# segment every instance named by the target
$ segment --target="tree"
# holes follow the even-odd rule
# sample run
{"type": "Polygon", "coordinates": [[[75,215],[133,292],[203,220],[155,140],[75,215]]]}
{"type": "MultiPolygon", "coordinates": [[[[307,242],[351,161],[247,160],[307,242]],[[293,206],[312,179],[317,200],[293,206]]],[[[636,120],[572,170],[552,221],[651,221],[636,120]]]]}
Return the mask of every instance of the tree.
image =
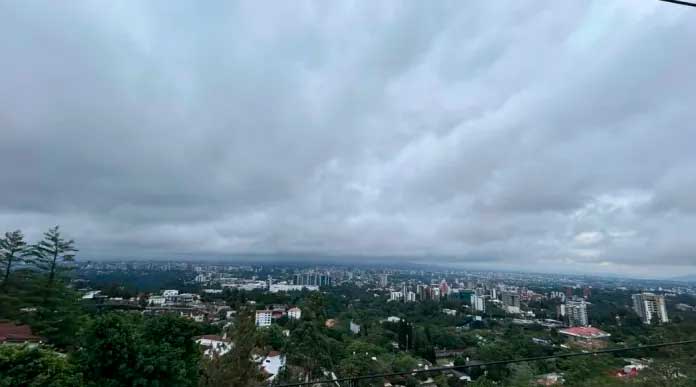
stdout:
{"type": "Polygon", "coordinates": [[[287,355],[289,363],[302,367],[306,376],[310,378],[313,373],[323,367],[331,369],[340,361],[343,350],[341,343],[334,339],[326,336],[322,331],[326,329],[307,321],[302,321],[297,328],[292,331],[289,342],[287,346],[287,355]]]}
{"type": "Polygon", "coordinates": [[[322,294],[318,292],[312,292],[305,300],[305,305],[303,308],[303,320],[320,320],[322,321],[327,318],[326,311],[326,297],[322,294]]]}
{"type": "Polygon", "coordinates": [[[508,366],[510,368],[511,374],[510,378],[506,381],[506,385],[513,387],[526,387],[531,385],[534,379],[535,374],[534,369],[531,364],[527,363],[515,363],[508,366]]]}
{"type": "Polygon", "coordinates": [[[65,239],[60,235],[59,226],[55,226],[44,233],[44,239],[32,247],[32,254],[35,258],[35,262],[38,267],[48,273],[48,285],[51,289],[59,266],[59,264],[74,261],[74,252],[78,251],[74,246],[74,241],[65,239]]]}
{"type": "Polygon", "coordinates": [[[88,315],[79,302],[80,294],[73,289],[63,285],[54,287],[50,293],[45,292],[43,288],[45,279],[37,276],[33,278],[25,277],[26,282],[32,281],[32,294],[26,296],[26,301],[30,302],[29,305],[39,305],[34,313],[23,315],[20,319],[30,325],[42,336],[48,339],[51,344],[61,349],[68,349],[74,347],[78,344],[76,339],[80,329],[88,323],[88,315]]]}
{"type": "Polygon", "coordinates": [[[122,386],[173,386],[184,387],[197,385],[200,353],[192,337],[197,333],[195,324],[175,316],[143,317],[139,315],[120,312],[112,312],[96,318],[86,329],[82,337],[81,349],[75,355],[89,386],[111,387],[122,386]]]}
{"type": "Polygon", "coordinates": [[[283,349],[286,345],[286,337],[283,333],[283,329],[276,324],[274,324],[269,327],[260,331],[258,337],[259,341],[258,346],[262,348],[269,347],[274,350],[278,351],[283,349]]]}
{"type": "Polygon", "coordinates": [[[216,356],[209,360],[204,365],[203,373],[199,385],[208,387],[239,387],[254,386],[258,385],[261,380],[261,375],[256,364],[252,359],[252,353],[255,347],[257,341],[254,315],[254,311],[243,307],[238,316],[238,320],[232,333],[233,349],[227,353],[221,356],[216,356]]]}
{"type": "MultiPolygon", "coordinates": [[[[153,362],[160,365],[158,380],[165,382],[169,380],[166,385],[195,385],[199,372],[201,353],[200,346],[194,341],[194,337],[202,333],[202,329],[196,322],[170,314],[145,319],[143,327],[143,341],[149,344],[145,352],[153,362]],[[173,370],[178,370],[173,377],[169,375],[173,370]]],[[[153,363],[152,369],[157,370],[153,363]]]]}
{"type": "Polygon", "coordinates": [[[13,264],[22,262],[29,253],[29,249],[27,244],[24,240],[24,236],[20,230],[16,230],[11,232],[6,232],[4,237],[0,237],[0,262],[4,265],[5,269],[3,277],[2,289],[6,288],[9,278],[11,270],[13,264]]]}
{"type": "Polygon", "coordinates": [[[467,385],[467,386],[474,387],[493,387],[498,385],[493,381],[485,376],[482,377],[478,378],[473,382],[467,385]]]}
{"type": "Polygon", "coordinates": [[[36,347],[0,345],[0,386],[35,387],[69,387],[82,385],[82,378],[76,368],[70,363],[66,357],[50,350],[36,347]]]}
{"type": "Polygon", "coordinates": [[[418,361],[414,358],[408,354],[404,352],[400,352],[394,356],[391,366],[392,367],[392,371],[397,372],[405,372],[413,370],[417,367],[418,361]]]}

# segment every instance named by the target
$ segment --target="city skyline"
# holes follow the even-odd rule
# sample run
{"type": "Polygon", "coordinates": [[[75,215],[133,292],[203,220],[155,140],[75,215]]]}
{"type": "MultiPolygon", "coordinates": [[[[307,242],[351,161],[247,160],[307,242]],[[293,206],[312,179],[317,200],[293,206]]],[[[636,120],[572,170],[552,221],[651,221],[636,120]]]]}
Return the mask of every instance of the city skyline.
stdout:
{"type": "Polygon", "coordinates": [[[696,57],[694,11],[657,1],[618,1],[452,4],[383,3],[327,4],[178,3],[165,6],[140,3],[0,3],[0,33],[11,38],[1,42],[0,166],[0,232],[21,229],[32,242],[57,223],[66,236],[79,241],[78,259],[202,259],[242,256],[312,257],[322,261],[380,260],[498,270],[525,270],[663,278],[696,274],[696,242],[690,232],[696,227],[696,128],[696,71],[690,58],[696,57]]]}

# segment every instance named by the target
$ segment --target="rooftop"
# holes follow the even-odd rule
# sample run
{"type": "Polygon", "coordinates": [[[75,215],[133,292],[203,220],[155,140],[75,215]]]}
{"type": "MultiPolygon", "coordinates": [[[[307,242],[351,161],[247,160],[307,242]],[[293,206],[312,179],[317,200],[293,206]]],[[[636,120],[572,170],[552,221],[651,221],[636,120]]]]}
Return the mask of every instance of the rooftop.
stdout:
{"type": "Polygon", "coordinates": [[[559,333],[564,334],[570,336],[593,339],[594,338],[605,338],[610,336],[610,334],[599,329],[592,327],[570,327],[572,328],[563,329],[559,330],[559,333]]]}
{"type": "Polygon", "coordinates": [[[24,342],[37,342],[41,341],[41,337],[33,335],[30,326],[26,325],[18,325],[12,322],[0,322],[0,343],[9,342],[13,342],[17,343],[24,342]]]}

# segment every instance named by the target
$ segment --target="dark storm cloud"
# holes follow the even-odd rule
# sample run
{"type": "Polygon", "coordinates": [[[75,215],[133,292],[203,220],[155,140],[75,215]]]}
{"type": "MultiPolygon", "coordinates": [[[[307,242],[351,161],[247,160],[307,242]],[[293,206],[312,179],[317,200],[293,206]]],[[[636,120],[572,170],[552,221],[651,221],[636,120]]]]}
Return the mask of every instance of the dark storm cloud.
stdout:
{"type": "Polygon", "coordinates": [[[612,2],[460,3],[382,3],[134,2],[102,3],[0,2],[0,227],[25,229],[32,237],[56,222],[81,243],[82,256],[94,257],[185,255],[189,257],[241,253],[302,253],[341,256],[439,257],[456,264],[488,262],[499,267],[660,274],[694,271],[696,246],[687,231],[696,227],[696,151],[696,71],[692,62],[696,54],[694,12],[676,5],[625,1],[612,2]]]}

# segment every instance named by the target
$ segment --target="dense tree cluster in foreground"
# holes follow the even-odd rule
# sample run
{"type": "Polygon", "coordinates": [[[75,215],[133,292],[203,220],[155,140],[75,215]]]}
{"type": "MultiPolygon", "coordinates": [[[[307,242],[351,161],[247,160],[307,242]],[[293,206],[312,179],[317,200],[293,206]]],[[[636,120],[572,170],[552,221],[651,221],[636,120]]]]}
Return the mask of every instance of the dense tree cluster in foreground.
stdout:
{"type": "MultiPolygon", "coordinates": [[[[407,372],[426,362],[435,362],[435,350],[456,348],[465,350],[453,362],[458,365],[466,364],[466,358],[485,361],[547,355],[558,352],[558,347],[535,344],[531,339],[540,337],[554,344],[562,342],[555,331],[537,327],[515,326],[505,319],[488,318],[483,321],[473,321],[467,316],[446,316],[439,312],[443,308],[462,308],[457,299],[415,303],[388,303],[367,290],[353,286],[328,287],[321,292],[278,293],[230,291],[205,297],[218,298],[239,312],[228,334],[235,344],[234,350],[222,356],[204,357],[194,338],[201,334],[220,333],[220,328],[171,315],[147,316],[136,310],[98,310],[86,308],[69,284],[69,264],[75,251],[74,242],[63,239],[57,226],[46,233],[43,240],[35,244],[26,243],[20,231],[8,233],[0,240],[2,279],[0,287],[0,318],[30,324],[49,344],[36,347],[0,345],[0,386],[252,386],[265,384],[253,357],[271,350],[282,351],[287,357],[287,365],[276,378],[276,383],[326,378],[329,370],[341,377],[387,372],[407,372]],[[249,301],[258,307],[279,303],[300,305],[303,311],[301,320],[280,319],[269,328],[256,329],[249,301]],[[362,324],[359,334],[351,333],[346,323],[352,320],[362,324]],[[329,317],[339,323],[330,329],[324,323],[329,317]],[[399,322],[384,322],[386,316],[400,316],[399,322]]],[[[455,377],[441,374],[394,377],[387,381],[411,387],[429,378],[439,386],[529,386],[537,374],[563,372],[567,385],[576,386],[696,386],[696,350],[691,346],[631,353],[630,357],[651,357],[654,363],[638,378],[621,382],[611,375],[623,363],[620,356],[605,355],[466,370],[475,381],[466,384],[455,377]]],[[[621,309],[626,295],[597,292],[597,324],[612,334],[612,345],[633,345],[696,338],[696,317],[687,314],[674,316],[677,323],[662,326],[645,326],[626,316],[620,326],[614,323],[616,315],[628,315],[621,309]]],[[[103,291],[123,295],[135,295],[139,290],[105,285],[103,291]]],[[[360,382],[364,386],[382,386],[387,379],[360,382]]]]}

